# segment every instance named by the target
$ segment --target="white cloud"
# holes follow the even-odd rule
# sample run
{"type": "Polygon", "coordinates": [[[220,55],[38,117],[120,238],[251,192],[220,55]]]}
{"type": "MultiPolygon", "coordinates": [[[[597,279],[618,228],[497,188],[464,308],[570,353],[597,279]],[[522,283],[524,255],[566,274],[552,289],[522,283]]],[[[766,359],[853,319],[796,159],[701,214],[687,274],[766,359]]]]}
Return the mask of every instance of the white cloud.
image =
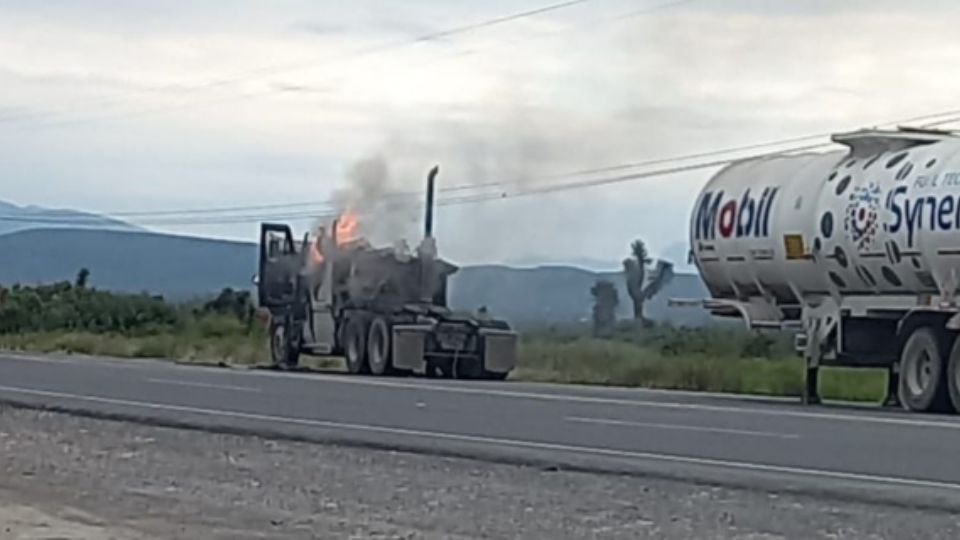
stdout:
{"type": "MultiPolygon", "coordinates": [[[[503,1],[474,5],[434,1],[398,4],[386,0],[344,3],[306,1],[151,3],[100,1],[0,2],[0,177],[5,178],[2,198],[20,202],[98,210],[245,205],[329,197],[354,161],[378,153],[388,158],[398,189],[420,188],[424,172],[435,162],[442,163],[441,185],[498,180],[525,181],[558,172],[687,153],[856,126],[958,107],[955,91],[960,79],[949,67],[960,51],[954,28],[960,11],[951,3],[934,0],[912,3],[882,1],[757,3],[698,0],[644,16],[616,18],[639,5],[622,0],[596,1],[570,10],[409,47],[359,54],[380,44],[538,5],[503,1]],[[297,69],[256,71],[258,67],[279,65],[297,69]],[[79,121],[45,129],[44,122],[79,121]],[[2,120],[36,113],[22,122],[2,120]],[[216,84],[239,74],[241,82],[216,84]]],[[[619,259],[631,237],[646,236],[653,251],[677,252],[676,243],[684,241],[689,206],[707,171],[583,191],[442,209],[439,221],[445,253],[461,261],[521,259],[526,257],[619,259]]],[[[250,236],[253,225],[178,229],[229,236],[250,236]]]]}

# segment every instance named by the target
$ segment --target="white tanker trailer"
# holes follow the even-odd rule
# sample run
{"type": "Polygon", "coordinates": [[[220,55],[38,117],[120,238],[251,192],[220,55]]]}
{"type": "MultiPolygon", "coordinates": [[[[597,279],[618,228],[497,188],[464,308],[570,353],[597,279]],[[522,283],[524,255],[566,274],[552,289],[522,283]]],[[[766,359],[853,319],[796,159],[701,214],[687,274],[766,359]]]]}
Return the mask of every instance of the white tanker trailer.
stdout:
{"type": "Polygon", "coordinates": [[[807,362],[804,402],[818,402],[817,382],[820,365],[888,368],[888,403],[898,403],[913,411],[960,411],[960,254],[960,138],[948,132],[900,128],[896,131],[867,130],[835,135],[832,140],[848,147],[848,151],[773,156],[732,163],[713,177],[700,194],[693,211],[690,233],[692,255],[712,298],[703,303],[714,315],[742,317],[750,328],[797,328],[797,348],[807,362]]]}

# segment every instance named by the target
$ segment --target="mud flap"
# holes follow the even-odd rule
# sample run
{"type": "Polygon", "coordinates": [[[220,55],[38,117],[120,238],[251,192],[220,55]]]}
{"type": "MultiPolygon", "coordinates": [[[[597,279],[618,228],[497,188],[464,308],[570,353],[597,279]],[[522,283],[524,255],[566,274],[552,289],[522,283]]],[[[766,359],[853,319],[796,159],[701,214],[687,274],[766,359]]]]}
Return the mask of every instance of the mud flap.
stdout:
{"type": "Polygon", "coordinates": [[[496,373],[508,373],[516,367],[517,359],[517,334],[509,330],[489,329],[485,328],[478,331],[483,341],[483,366],[485,371],[496,373]]]}
{"type": "Polygon", "coordinates": [[[393,365],[395,369],[421,372],[425,370],[425,359],[426,337],[431,330],[431,326],[415,325],[394,325],[392,329],[393,349],[393,365]]]}

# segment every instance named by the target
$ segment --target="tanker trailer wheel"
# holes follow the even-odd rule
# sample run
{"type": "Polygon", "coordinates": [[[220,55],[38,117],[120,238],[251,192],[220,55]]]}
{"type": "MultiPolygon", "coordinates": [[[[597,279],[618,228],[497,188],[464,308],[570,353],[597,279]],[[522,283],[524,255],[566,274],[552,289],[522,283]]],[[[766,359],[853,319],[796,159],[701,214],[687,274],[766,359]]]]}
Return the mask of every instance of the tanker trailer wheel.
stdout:
{"type": "Polygon", "coordinates": [[[343,334],[344,341],[343,345],[345,358],[348,371],[352,374],[366,374],[370,372],[370,366],[368,362],[367,345],[367,327],[364,318],[355,316],[348,319],[343,334]]]}
{"type": "Polygon", "coordinates": [[[902,350],[900,364],[900,373],[899,398],[905,409],[920,412],[944,411],[948,409],[948,398],[944,353],[946,339],[939,339],[934,330],[928,327],[919,327],[912,332],[902,350]]]}
{"type": "Polygon", "coordinates": [[[367,337],[367,350],[370,372],[375,375],[388,375],[397,373],[392,361],[392,335],[390,326],[386,319],[382,317],[376,317],[370,325],[367,337]]]}
{"type": "Polygon", "coordinates": [[[954,411],[960,412],[960,339],[956,339],[951,350],[950,357],[946,373],[946,385],[948,389],[948,394],[953,407],[954,411]]]}
{"type": "Polygon", "coordinates": [[[284,317],[277,320],[272,320],[270,327],[270,342],[271,358],[273,366],[280,369],[288,369],[298,366],[299,352],[298,343],[293,338],[290,317],[284,317]]]}

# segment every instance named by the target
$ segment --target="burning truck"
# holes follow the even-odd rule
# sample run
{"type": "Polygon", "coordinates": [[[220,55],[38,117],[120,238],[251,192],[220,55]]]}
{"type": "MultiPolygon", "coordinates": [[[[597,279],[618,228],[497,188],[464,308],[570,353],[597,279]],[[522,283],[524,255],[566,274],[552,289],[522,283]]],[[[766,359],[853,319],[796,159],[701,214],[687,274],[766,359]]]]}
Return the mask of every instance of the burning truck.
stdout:
{"type": "Polygon", "coordinates": [[[273,364],[280,368],[297,367],[301,353],[344,356],[349,373],[381,375],[418,373],[426,376],[504,380],[516,365],[517,336],[505,321],[493,319],[485,313],[457,313],[447,303],[448,280],[459,268],[438,257],[433,232],[434,184],[439,169],[435,166],[428,175],[423,239],[414,253],[402,243],[390,248],[376,248],[358,234],[357,215],[348,211],[335,220],[328,230],[320,227],[297,244],[289,225],[272,223],[261,224],[259,267],[257,283],[259,305],[270,312],[270,347],[273,364]]]}

